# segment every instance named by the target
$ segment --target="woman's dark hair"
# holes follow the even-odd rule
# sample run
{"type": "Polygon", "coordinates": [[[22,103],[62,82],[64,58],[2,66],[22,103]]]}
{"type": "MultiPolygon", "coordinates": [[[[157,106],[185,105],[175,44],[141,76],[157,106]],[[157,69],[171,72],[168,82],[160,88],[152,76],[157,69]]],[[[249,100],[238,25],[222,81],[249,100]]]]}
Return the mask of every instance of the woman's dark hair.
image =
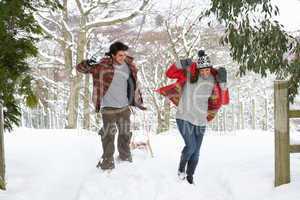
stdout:
{"type": "Polygon", "coordinates": [[[110,56],[111,57],[112,55],[116,55],[118,51],[126,51],[130,48],[128,46],[121,42],[117,41],[110,45],[109,52],[105,53],[106,56],[110,56]]]}
{"type": "Polygon", "coordinates": [[[189,79],[190,83],[196,83],[198,80],[200,71],[197,67],[195,74],[193,75],[190,71],[184,70],[185,74],[185,76],[189,79]]]}

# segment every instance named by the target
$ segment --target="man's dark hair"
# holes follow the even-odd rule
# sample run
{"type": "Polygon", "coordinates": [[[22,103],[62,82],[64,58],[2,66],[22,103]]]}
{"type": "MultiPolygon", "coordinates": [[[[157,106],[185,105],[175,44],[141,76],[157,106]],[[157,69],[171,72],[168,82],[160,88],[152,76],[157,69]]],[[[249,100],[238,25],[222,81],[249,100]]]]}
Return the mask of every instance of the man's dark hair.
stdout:
{"type": "Polygon", "coordinates": [[[108,56],[116,55],[118,51],[126,51],[130,48],[128,46],[121,42],[117,41],[110,45],[109,52],[106,53],[107,57],[108,56]]]}

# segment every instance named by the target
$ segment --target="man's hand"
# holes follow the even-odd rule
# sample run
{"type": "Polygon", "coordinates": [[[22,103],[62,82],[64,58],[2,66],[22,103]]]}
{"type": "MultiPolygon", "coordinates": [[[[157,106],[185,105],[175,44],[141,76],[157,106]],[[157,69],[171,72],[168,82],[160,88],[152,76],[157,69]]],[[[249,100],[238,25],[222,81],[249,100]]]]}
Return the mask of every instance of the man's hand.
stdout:
{"type": "Polygon", "coordinates": [[[220,83],[226,83],[227,81],[227,72],[225,68],[224,67],[220,67],[217,71],[218,71],[218,79],[220,83]]]}
{"type": "Polygon", "coordinates": [[[97,62],[95,58],[93,57],[90,59],[86,60],[86,64],[89,66],[92,66],[97,64],[97,62]]]}

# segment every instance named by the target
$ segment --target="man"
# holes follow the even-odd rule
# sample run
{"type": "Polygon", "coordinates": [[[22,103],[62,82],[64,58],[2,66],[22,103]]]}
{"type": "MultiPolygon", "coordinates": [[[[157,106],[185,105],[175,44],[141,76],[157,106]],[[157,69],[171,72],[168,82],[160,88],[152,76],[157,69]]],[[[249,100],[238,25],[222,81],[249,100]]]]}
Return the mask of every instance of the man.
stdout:
{"type": "Polygon", "coordinates": [[[99,132],[101,138],[103,151],[102,160],[100,160],[97,166],[104,170],[115,168],[114,161],[114,140],[117,129],[118,131],[117,149],[119,153],[118,160],[132,162],[132,158],[130,150],[130,142],[132,134],[130,131],[130,116],[131,112],[129,106],[135,106],[143,110],[144,110],[142,97],[139,89],[137,86],[137,70],[136,66],[133,62],[133,58],[127,55],[128,46],[127,46],[121,42],[115,42],[110,46],[109,51],[103,59],[98,63],[93,60],[85,60],[76,66],[76,68],[79,72],[86,73],[91,73],[93,78],[93,94],[92,98],[95,105],[96,112],[101,112],[103,122],[103,126],[99,132]]]}

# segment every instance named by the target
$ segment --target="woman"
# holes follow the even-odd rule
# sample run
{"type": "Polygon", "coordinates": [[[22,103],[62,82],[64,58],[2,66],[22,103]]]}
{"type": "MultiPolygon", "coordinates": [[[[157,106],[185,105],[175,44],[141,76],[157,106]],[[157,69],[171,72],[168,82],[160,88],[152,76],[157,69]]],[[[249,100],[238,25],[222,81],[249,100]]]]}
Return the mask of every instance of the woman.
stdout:
{"type": "Polygon", "coordinates": [[[212,120],[221,106],[229,103],[229,98],[228,91],[225,87],[227,77],[225,68],[220,68],[218,71],[212,68],[209,58],[202,49],[198,53],[199,58],[197,63],[191,63],[186,60],[177,63],[170,66],[166,73],[167,77],[177,79],[177,82],[168,86],[159,89],[156,91],[169,98],[174,104],[178,106],[176,117],[177,126],[185,144],[181,154],[178,171],[178,176],[182,179],[186,179],[190,184],[194,184],[193,176],[198,163],[200,149],[207,124],[207,122],[212,120]]]}

